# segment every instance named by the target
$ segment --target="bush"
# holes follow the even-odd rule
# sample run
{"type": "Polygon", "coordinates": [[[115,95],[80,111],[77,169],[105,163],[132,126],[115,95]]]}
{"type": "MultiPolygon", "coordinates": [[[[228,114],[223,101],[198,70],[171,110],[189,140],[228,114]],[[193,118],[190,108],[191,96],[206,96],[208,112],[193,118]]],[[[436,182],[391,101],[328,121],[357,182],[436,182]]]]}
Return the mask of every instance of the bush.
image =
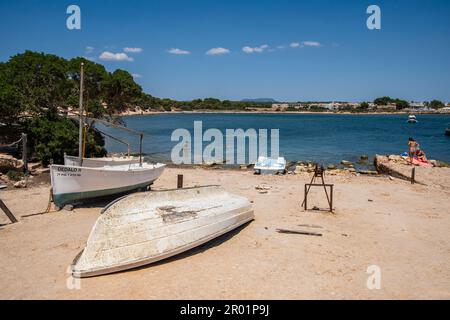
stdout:
{"type": "MultiPolygon", "coordinates": [[[[29,137],[29,145],[31,154],[37,157],[44,165],[48,165],[52,159],[55,164],[63,164],[64,160],[64,153],[71,155],[78,155],[78,124],[69,119],[49,113],[40,117],[34,118],[26,124],[26,131],[29,137]]],[[[96,131],[90,129],[86,142],[86,157],[101,157],[106,155],[103,137],[96,131]]]]}
{"type": "Polygon", "coordinates": [[[9,180],[14,181],[19,181],[23,179],[25,175],[21,172],[19,171],[9,170],[6,175],[9,179],[9,180]]]}

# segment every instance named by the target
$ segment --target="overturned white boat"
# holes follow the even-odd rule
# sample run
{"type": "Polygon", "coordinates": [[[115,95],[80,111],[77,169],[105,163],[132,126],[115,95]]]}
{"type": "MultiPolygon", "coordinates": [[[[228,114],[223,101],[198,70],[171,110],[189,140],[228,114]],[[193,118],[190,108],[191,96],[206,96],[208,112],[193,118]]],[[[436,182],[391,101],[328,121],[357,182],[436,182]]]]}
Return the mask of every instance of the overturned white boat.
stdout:
{"type": "Polygon", "coordinates": [[[142,163],[142,165],[138,164],[133,164],[117,166],[106,166],[98,168],[54,165],[50,166],[53,200],[56,206],[61,207],[67,204],[76,202],[82,200],[106,196],[123,193],[144,188],[153,184],[153,182],[161,176],[165,168],[165,164],[154,164],[142,163]]]}
{"type": "MultiPolygon", "coordinates": [[[[106,166],[120,166],[125,165],[136,164],[140,163],[140,158],[133,156],[119,156],[115,157],[93,158],[83,158],[82,162],[82,166],[85,167],[98,168],[106,166]]],[[[64,155],[64,164],[67,166],[80,166],[79,157],[64,155]]]]}
{"type": "Polygon", "coordinates": [[[284,174],[286,171],[286,162],[285,158],[281,157],[277,158],[278,159],[273,159],[265,157],[259,157],[258,161],[255,165],[254,169],[256,174],[284,174]]]}
{"type": "Polygon", "coordinates": [[[72,268],[73,275],[77,277],[89,277],[112,273],[142,266],[162,260],[193,248],[231,231],[244,224],[254,219],[254,212],[248,199],[229,193],[217,186],[204,187],[166,191],[134,194],[115,201],[105,208],[103,213],[97,221],[90,235],[85,248],[75,259],[72,268]]]}

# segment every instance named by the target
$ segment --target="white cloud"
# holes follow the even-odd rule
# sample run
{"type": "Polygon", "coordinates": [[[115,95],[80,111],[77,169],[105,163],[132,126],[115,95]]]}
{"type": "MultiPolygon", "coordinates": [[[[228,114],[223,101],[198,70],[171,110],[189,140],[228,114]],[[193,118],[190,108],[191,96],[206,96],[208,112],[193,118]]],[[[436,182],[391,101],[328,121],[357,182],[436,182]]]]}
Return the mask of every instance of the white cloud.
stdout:
{"type": "Polygon", "coordinates": [[[277,46],[277,49],[285,49],[285,46],[284,45],[281,45],[277,46]]]}
{"type": "Polygon", "coordinates": [[[319,42],[313,41],[307,41],[303,42],[304,47],[305,46],[316,47],[321,47],[321,44],[319,42]]]}
{"type": "Polygon", "coordinates": [[[87,46],[85,49],[85,53],[88,54],[89,54],[93,52],[95,48],[91,46],[87,46]]]}
{"type": "Polygon", "coordinates": [[[100,56],[100,60],[109,61],[127,61],[131,62],[135,60],[131,57],[130,57],[125,53],[112,53],[108,51],[104,51],[100,56]]]}
{"type": "Polygon", "coordinates": [[[142,75],[135,73],[132,74],[133,78],[138,79],[142,78],[142,75]]]}
{"type": "Polygon", "coordinates": [[[292,42],[289,46],[292,48],[300,48],[301,46],[301,44],[297,42],[292,42]]]}
{"type": "Polygon", "coordinates": [[[209,55],[213,56],[218,55],[222,55],[230,53],[230,50],[225,48],[219,47],[217,48],[213,48],[207,51],[206,54],[209,55]]]}
{"type": "Polygon", "coordinates": [[[144,51],[142,50],[144,49],[140,48],[127,47],[123,49],[124,52],[129,53],[140,53],[144,51]]]}
{"type": "Polygon", "coordinates": [[[90,61],[96,61],[96,58],[94,57],[84,56],[84,58],[90,61]]]}
{"type": "Polygon", "coordinates": [[[186,50],[184,50],[177,48],[171,48],[173,49],[169,49],[168,52],[175,55],[187,55],[191,54],[191,52],[186,50]]]}
{"type": "Polygon", "coordinates": [[[246,54],[257,53],[262,53],[267,49],[270,47],[267,45],[261,45],[263,46],[256,47],[252,47],[246,46],[242,48],[243,52],[248,53],[246,54]]]}

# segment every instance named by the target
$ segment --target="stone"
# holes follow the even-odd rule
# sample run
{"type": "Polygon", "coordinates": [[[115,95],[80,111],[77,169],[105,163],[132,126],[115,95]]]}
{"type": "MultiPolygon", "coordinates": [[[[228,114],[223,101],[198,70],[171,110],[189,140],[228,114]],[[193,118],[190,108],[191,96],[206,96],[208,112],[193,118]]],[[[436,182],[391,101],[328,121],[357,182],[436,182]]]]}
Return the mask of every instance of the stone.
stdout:
{"type": "Polygon", "coordinates": [[[297,165],[294,171],[297,175],[298,174],[302,173],[307,172],[308,169],[306,169],[308,168],[302,165],[298,165],[298,167],[297,165]]]}
{"type": "Polygon", "coordinates": [[[255,186],[256,191],[257,190],[261,190],[264,191],[272,189],[271,188],[271,187],[267,185],[259,185],[255,186]]]}
{"type": "Polygon", "coordinates": [[[74,210],[74,206],[72,205],[68,205],[64,206],[63,210],[68,211],[73,211],[74,210]]]}
{"type": "Polygon", "coordinates": [[[377,175],[378,173],[377,171],[365,170],[360,170],[359,173],[365,175],[377,175]]]}
{"type": "Polygon", "coordinates": [[[328,165],[327,169],[330,170],[335,170],[337,167],[334,165],[328,165]]]}
{"type": "Polygon", "coordinates": [[[369,160],[369,156],[367,155],[361,155],[360,158],[361,161],[368,161],[369,160]]]}
{"type": "Polygon", "coordinates": [[[15,185],[12,185],[16,188],[26,188],[27,186],[27,184],[25,180],[20,180],[22,181],[19,181],[13,184],[15,185]]]}
{"type": "Polygon", "coordinates": [[[353,165],[352,162],[346,160],[342,160],[341,163],[342,165],[347,166],[353,165]]]}
{"type": "Polygon", "coordinates": [[[395,155],[391,155],[388,157],[389,161],[395,161],[393,162],[403,161],[403,158],[401,156],[395,155]]]}

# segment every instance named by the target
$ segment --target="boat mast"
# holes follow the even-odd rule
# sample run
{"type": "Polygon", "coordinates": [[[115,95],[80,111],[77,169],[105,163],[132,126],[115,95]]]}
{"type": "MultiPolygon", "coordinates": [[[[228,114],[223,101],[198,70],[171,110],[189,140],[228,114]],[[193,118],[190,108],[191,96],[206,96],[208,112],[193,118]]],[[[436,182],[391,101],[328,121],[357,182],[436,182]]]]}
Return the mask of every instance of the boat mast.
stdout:
{"type": "Polygon", "coordinates": [[[84,63],[81,63],[81,67],[80,86],[79,109],[79,166],[82,166],[83,158],[83,131],[84,127],[83,114],[83,89],[84,83],[83,85],[84,79],[84,63]]]}

